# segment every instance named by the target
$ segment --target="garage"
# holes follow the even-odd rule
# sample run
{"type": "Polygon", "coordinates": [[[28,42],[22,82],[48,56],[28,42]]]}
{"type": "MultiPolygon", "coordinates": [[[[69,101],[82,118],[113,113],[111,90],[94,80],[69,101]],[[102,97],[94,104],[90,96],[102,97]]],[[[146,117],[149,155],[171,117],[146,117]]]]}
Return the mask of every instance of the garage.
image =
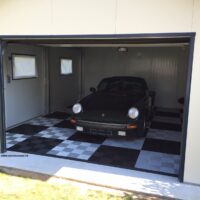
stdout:
{"type": "Polygon", "coordinates": [[[28,153],[98,164],[165,175],[178,177],[181,181],[183,177],[189,98],[194,34],[147,34],[145,35],[119,35],[91,36],[85,37],[81,36],[55,37],[10,37],[4,38],[3,55],[3,64],[5,111],[6,149],[10,151],[28,153]],[[108,77],[128,77],[142,77],[146,82],[150,91],[155,93],[153,116],[149,124],[147,134],[142,137],[134,137],[128,140],[125,136],[113,137],[108,137],[104,135],[84,133],[76,130],[77,127],[70,122],[72,114],[72,106],[79,100],[91,94],[90,87],[96,88],[101,80],[108,77]]]}

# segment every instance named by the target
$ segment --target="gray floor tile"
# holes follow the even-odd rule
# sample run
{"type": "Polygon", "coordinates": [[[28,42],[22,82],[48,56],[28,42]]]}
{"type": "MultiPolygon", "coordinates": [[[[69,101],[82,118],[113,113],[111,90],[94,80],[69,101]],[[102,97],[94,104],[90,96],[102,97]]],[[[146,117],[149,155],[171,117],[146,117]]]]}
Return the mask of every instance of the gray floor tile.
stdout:
{"type": "Polygon", "coordinates": [[[142,150],[140,153],[136,163],[135,167],[139,169],[148,170],[154,171],[167,173],[174,174],[178,174],[179,168],[180,157],[179,155],[175,155],[162,153],[146,151],[142,150]]]}
{"type": "Polygon", "coordinates": [[[126,148],[130,149],[134,149],[138,150],[142,149],[142,148],[145,138],[137,138],[133,139],[129,140],[131,139],[117,138],[109,138],[107,139],[103,142],[103,146],[104,145],[116,147],[126,148]]]}
{"type": "Polygon", "coordinates": [[[7,132],[6,135],[6,147],[9,148],[13,146],[18,143],[23,141],[30,137],[31,136],[21,134],[13,133],[11,133],[7,132]]]}
{"type": "Polygon", "coordinates": [[[166,123],[181,124],[182,122],[181,123],[181,118],[176,118],[161,116],[154,116],[153,121],[161,122],[166,123]]]}
{"type": "Polygon", "coordinates": [[[175,131],[164,130],[154,129],[149,129],[149,130],[146,137],[149,138],[158,139],[171,141],[175,141],[180,142],[181,140],[181,132],[175,131]]]}
{"type": "Polygon", "coordinates": [[[47,153],[47,154],[61,156],[75,158],[79,159],[88,160],[92,155],[99,147],[101,145],[97,144],[90,143],[84,142],[80,142],[74,141],[66,140],[61,143],[48,152],[47,153]]]}
{"type": "Polygon", "coordinates": [[[35,125],[40,125],[50,127],[55,125],[56,124],[57,124],[63,120],[61,119],[48,118],[44,117],[40,117],[33,119],[28,122],[28,124],[35,125]]]}
{"type": "Polygon", "coordinates": [[[48,138],[52,138],[64,140],[72,136],[76,131],[72,129],[63,128],[53,127],[49,127],[49,128],[43,131],[42,131],[35,135],[35,136],[48,138]]]}

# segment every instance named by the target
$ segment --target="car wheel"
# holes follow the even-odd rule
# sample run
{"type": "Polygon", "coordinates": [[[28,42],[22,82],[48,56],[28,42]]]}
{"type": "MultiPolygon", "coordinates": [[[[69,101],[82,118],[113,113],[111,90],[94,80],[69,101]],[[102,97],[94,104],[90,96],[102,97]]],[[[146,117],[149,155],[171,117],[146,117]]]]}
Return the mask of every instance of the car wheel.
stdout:
{"type": "Polygon", "coordinates": [[[146,117],[145,117],[142,123],[141,128],[139,131],[140,135],[142,136],[146,136],[146,135],[148,131],[148,129],[146,117]]]}
{"type": "Polygon", "coordinates": [[[152,98],[150,98],[148,106],[148,121],[151,122],[153,118],[154,114],[154,107],[153,103],[152,98]]]}

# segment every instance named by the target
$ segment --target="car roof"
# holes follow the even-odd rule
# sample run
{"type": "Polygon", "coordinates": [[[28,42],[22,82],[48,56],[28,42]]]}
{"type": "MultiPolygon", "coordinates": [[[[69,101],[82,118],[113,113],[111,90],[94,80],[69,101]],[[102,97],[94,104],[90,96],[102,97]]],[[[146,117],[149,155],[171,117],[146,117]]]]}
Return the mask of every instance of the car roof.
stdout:
{"type": "Polygon", "coordinates": [[[149,88],[147,86],[147,84],[144,78],[139,77],[125,76],[115,76],[111,77],[107,77],[101,80],[100,83],[105,82],[103,81],[111,82],[117,80],[130,80],[134,81],[139,82],[144,86],[144,90],[145,89],[149,88]]]}

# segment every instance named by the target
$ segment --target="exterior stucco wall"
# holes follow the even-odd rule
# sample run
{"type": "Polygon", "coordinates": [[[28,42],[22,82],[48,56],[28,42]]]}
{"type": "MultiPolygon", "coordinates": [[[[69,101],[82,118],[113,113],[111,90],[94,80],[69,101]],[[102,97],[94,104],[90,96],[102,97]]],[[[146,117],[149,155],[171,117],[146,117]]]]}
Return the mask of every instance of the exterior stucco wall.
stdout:
{"type": "Polygon", "coordinates": [[[186,146],[186,155],[185,166],[184,181],[189,182],[200,184],[200,175],[199,171],[200,167],[200,157],[198,154],[199,150],[200,152],[200,147],[199,143],[200,137],[199,132],[200,134],[200,128],[199,124],[200,116],[200,88],[199,90],[200,81],[199,83],[200,77],[200,19],[200,0],[195,0],[194,11],[193,16],[192,31],[196,32],[195,45],[194,51],[193,66],[192,78],[191,89],[190,101],[188,121],[187,141],[186,146]]]}
{"type": "Polygon", "coordinates": [[[200,0],[113,0],[36,0],[32,1],[22,0],[0,0],[0,35],[37,35],[44,34],[48,35],[87,34],[113,34],[128,33],[132,34],[137,33],[152,33],[175,32],[196,32],[196,38],[194,55],[191,96],[190,100],[189,119],[186,152],[185,168],[184,181],[200,184],[200,158],[197,153],[200,149],[199,141],[200,137],[199,133],[200,131],[199,123],[200,115],[200,92],[199,88],[200,66],[200,0]]]}

